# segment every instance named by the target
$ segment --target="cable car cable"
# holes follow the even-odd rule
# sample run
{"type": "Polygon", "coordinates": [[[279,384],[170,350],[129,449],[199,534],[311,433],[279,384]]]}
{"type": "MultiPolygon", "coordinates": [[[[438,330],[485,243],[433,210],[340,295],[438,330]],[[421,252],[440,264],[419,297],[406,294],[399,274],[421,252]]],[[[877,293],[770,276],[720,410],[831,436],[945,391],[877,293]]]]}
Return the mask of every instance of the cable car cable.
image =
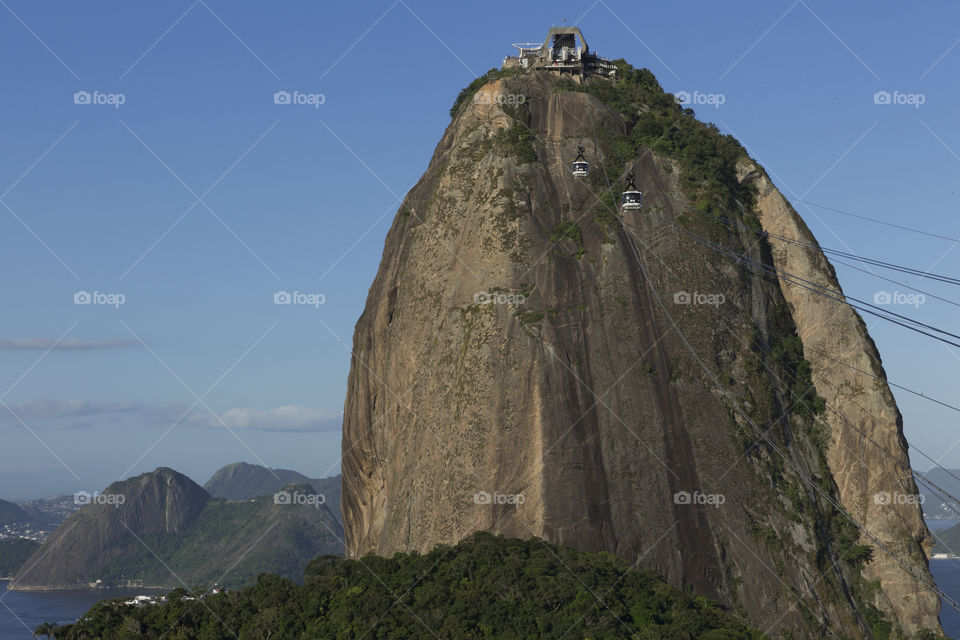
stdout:
{"type": "MultiPolygon", "coordinates": [[[[842,514],[867,537],[899,564],[904,571],[911,575],[919,582],[932,589],[959,612],[960,603],[941,590],[932,579],[928,581],[915,573],[907,566],[863,525],[859,524],[851,515],[828,494],[809,478],[804,475],[801,469],[774,443],[767,436],[721,384],[693,348],[673,318],[656,289],[642,261],[630,235],[621,222],[620,227],[633,253],[637,263],[650,289],[662,310],[688,350],[714,384],[750,425],[754,428],[773,450],[777,452],[786,463],[791,466],[800,478],[806,481],[810,489],[814,490],[842,514]]],[[[835,559],[831,556],[831,560],[837,568],[835,559]]]]}
{"type": "MultiPolygon", "coordinates": [[[[618,218],[620,227],[633,253],[637,263],[658,303],[687,348],[714,383],[728,398],[738,411],[761,435],[775,451],[780,454],[784,461],[793,466],[796,473],[808,483],[811,488],[818,492],[860,530],[862,534],[869,538],[919,583],[930,588],[952,607],[960,612],[960,603],[941,590],[932,579],[928,581],[915,573],[906,565],[862,525],[858,524],[847,512],[819,487],[808,478],[804,477],[802,471],[794,466],[794,462],[775,446],[744,411],[729,395],[690,344],[670,313],[656,289],[642,261],[630,235],[624,226],[622,218],[618,218]]],[[[613,191],[604,169],[604,175],[608,185],[608,191],[613,191]]],[[[836,568],[836,561],[831,556],[831,560],[836,568]]],[[[594,125],[594,137],[596,141],[596,129],[594,125]]]]}
{"type": "MultiPolygon", "coordinates": [[[[838,255],[845,258],[873,265],[951,284],[960,285],[960,279],[900,265],[886,261],[861,256],[848,252],[823,247],[816,243],[787,237],[768,231],[751,230],[761,237],[767,236],[779,239],[787,243],[805,247],[811,250],[838,255]]],[[[709,217],[716,219],[729,226],[732,222],[729,218],[697,209],[696,210],[709,217]]],[[[883,277],[872,274],[878,277],[883,277]]]]}
{"type": "Polygon", "coordinates": [[[955,243],[960,241],[960,237],[955,238],[921,230],[876,219],[866,216],[845,211],[816,203],[801,200],[802,203],[825,210],[860,219],[877,224],[886,226],[927,236],[945,240],[955,243]]]}
{"type": "Polygon", "coordinates": [[[815,292],[823,296],[848,305],[857,309],[953,346],[960,348],[960,343],[945,339],[918,328],[919,326],[960,340],[960,336],[910,318],[901,314],[883,309],[878,306],[841,293],[772,266],[754,260],[744,254],[737,253],[732,249],[713,242],[674,223],[675,227],[692,238],[697,242],[718,252],[734,258],[750,266],[755,266],[774,275],[787,282],[815,292]],[[848,301],[852,300],[859,304],[853,304],[848,301]],[[908,322],[917,325],[912,327],[908,322]]]}

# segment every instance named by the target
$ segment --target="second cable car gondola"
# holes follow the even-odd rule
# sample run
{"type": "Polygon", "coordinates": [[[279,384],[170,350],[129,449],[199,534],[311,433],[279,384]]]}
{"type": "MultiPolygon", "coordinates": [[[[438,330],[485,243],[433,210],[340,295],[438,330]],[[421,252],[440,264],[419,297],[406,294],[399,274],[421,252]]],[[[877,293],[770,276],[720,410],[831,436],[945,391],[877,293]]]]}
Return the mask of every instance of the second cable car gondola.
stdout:
{"type": "Polygon", "coordinates": [[[578,155],[572,165],[572,175],[575,177],[587,177],[589,169],[589,164],[583,156],[584,149],[582,145],[578,145],[578,155]]]}
{"type": "Polygon", "coordinates": [[[636,185],[634,175],[631,171],[627,177],[627,184],[626,189],[622,195],[621,209],[625,211],[633,211],[641,209],[642,205],[642,193],[636,185]]]}

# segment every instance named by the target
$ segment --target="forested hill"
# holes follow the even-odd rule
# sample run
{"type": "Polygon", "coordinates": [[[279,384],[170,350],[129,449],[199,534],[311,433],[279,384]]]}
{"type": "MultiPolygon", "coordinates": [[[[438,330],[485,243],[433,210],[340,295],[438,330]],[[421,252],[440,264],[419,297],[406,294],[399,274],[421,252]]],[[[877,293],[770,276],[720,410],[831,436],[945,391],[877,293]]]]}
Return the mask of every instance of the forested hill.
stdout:
{"type": "Polygon", "coordinates": [[[589,553],[551,545],[539,539],[522,541],[478,533],[454,547],[439,546],[427,554],[397,554],[391,558],[368,556],[358,561],[325,556],[310,563],[302,586],[276,576],[262,575],[255,586],[203,598],[203,607],[183,590],[173,591],[164,604],[137,607],[117,601],[102,602],[76,624],[57,629],[57,640],[149,638],[184,639],[269,638],[273,640],[312,638],[433,638],[467,640],[474,638],[522,639],[537,638],[622,638],[647,639],[759,640],[766,637],[706,598],[692,597],[672,587],[651,572],[632,570],[627,563],[608,553],[589,553]]]}

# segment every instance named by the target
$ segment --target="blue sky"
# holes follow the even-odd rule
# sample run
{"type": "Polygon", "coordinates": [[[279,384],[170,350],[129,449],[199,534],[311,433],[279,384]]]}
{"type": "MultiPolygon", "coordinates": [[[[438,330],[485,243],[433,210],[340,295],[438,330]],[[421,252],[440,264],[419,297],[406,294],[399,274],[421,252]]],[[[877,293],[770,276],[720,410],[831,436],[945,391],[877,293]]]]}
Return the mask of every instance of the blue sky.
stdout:
{"type": "MultiPolygon", "coordinates": [[[[359,3],[185,1],[162,3],[39,3],[5,0],[0,5],[0,69],[4,90],[0,106],[0,270],[4,313],[0,318],[0,397],[17,415],[0,410],[0,498],[17,498],[101,488],[113,480],[165,464],[203,482],[220,465],[241,459],[322,476],[337,472],[349,345],[399,200],[423,171],[449,119],[448,110],[459,89],[512,52],[511,42],[541,40],[550,25],[578,21],[594,51],[652,69],[667,91],[722,96],[722,105],[694,105],[699,117],[738,137],[793,201],[823,245],[947,274],[959,272],[960,252],[947,241],[900,232],[803,204],[811,202],[955,237],[960,169],[960,131],[957,126],[960,8],[954,3],[737,2],[733,9],[712,3],[553,2],[548,9],[519,2],[445,3],[413,0],[359,3]],[[79,292],[123,295],[123,304],[73,304],[79,292]],[[323,304],[274,305],[277,291],[315,295],[323,304]],[[302,94],[317,104],[274,104],[278,91],[302,94]],[[875,104],[878,90],[912,103],[875,104]]],[[[958,352],[894,326],[869,321],[891,380],[950,401],[960,363],[958,352]]],[[[909,441],[948,466],[960,467],[956,413],[898,392],[909,441]]],[[[932,300],[897,310],[945,329],[955,325],[956,307],[932,300]]],[[[846,292],[869,299],[879,290],[907,290],[838,265],[846,292]]],[[[946,285],[912,282],[946,297],[959,297],[946,285]]],[[[917,468],[930,466],[914,451],[917,468]]]]}

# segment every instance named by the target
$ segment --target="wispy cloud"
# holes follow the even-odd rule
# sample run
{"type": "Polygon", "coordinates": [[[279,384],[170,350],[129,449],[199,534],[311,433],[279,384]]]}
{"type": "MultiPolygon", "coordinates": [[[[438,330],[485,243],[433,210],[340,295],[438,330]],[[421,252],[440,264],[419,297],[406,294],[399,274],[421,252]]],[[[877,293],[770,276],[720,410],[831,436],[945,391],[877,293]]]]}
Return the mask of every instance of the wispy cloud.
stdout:
{"type": "Polygon", "coordinates": [[[342,421],[341,413],[332,410],[311,408],[300,405],[286,405],[274,409],[266,410],[247,408],[233,408],[214,417],[210,412],[197,412],[190,417],[189,421],[194,424],[216,428],[249,429],[276,431],[302,431],[335,430],[340,428],[342,421]]]}
{"type": "Polygon", "coordinates": [[[49,349],[58,350],[89,350],[122,348],[137,345],[136,341],[119,339],[101,340],[86,340],[69,338],[58,341],[54,338],[24,338],[20,339],[0,338],[0,350],[45,350],[49,349]]]}
{"type": "MultiPolygon", "coordinates": [[[[38,399],[9,404],[10,409],[22,420],[33,428],[48,429],[77,429],[119,425],[135,427],[167,426],[180,418],[187,409],[185,404],[157,404],[137,402],[94,402],[78,399],[64,399],[38,399]]],[[[343,416],[335,410],[306,407],[302,405],[286,405],[274,409],[232,408],[215,415],[205,410],[193,410],[179,422],[197,428],[223,428],[251,430],[304,432],[339,430],[343,416]]],[[[0,408],[0,425],[13,426],[20,423],[9,411],[0,408]]]]}

